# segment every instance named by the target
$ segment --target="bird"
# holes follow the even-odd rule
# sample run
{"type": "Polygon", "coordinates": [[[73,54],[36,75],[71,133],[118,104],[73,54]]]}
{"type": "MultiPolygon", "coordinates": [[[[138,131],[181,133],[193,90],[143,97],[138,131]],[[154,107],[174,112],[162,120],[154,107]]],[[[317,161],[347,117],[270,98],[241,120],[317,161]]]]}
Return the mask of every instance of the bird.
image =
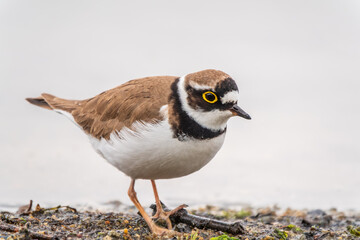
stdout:
{"type": "Polygon", "coordinates": [[[239,91],[236,82],[227,74],[220,70],[208,69],[184,75],[180,77],[172,76],[154,76],[131,80],[115,88],[105,91],[94,97],[83,100],[67,100],[45,93],[36,98],[25,98],[32,104],[62,114],[78,126],[88,137],[91,144],[95,151],[116,168],[131,178],[130,186],[128,190],[129,197],[146,222],[152,233],[159,235],[173,232],[169,216],[187,206],[183,204],[170,211],[165,211],[162,206],[154,180],[177,178],[185,176],[198,171],[212,160],[223,144],[227,129],[227,121],[235,115],[250,120],[251,116],[238,106],[239,91]],[[150,180],[153,188],[157,210],[154,216],[150,217],[139,202],[135,189],[135,182],[139,179],[150,180]],[[156,224],[153,220],[159,218],[165,220],[167,224],[167,229],[156,224]]]}

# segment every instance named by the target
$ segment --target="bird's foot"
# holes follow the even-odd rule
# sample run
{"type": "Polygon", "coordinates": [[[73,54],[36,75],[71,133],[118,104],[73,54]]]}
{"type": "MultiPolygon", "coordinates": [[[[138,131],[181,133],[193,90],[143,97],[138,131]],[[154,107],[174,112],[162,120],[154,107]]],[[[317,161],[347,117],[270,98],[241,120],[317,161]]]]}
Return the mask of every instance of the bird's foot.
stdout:
{"type": "Polygon", "coordinates": [[[171,235],[175,235],[176,233],[175,231],[166,229],[156,225],[154,222],[153,224],[149,225],[149,227],[152,233],[158,236],[171,235]]]}
{"type": "Polygon", "coordinates": [[[152,217],[153,220],[157,219],[161,219],[166,221],[168,229],[172,229],[172,225],[171,223],[170,216],[174,214],[180,210],[189,206],[185,204],[183,204],[174,209],[169,211],[165,211],[162,206],[156,208],[156,212],[152,217]]]}
{"type": "Polygon", "coordinates": [[[185,204],[183,204],[174,209],[169,211],[166,211],[162,208],[164,207],[158,208],[157,209],[156,214],[151,217],[154,219],[168,217],[169,217],[174,214],[180,210],[185,208],[189,206],[185,204]]]}

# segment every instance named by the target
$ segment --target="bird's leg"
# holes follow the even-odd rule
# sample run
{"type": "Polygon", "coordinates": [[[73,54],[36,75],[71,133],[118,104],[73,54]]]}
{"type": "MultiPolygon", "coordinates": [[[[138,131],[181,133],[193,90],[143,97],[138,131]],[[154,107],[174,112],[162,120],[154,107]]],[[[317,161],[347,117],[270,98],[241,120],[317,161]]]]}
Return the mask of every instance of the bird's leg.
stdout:
{"type": "Polygon", "coordinates": [[[188,206],[184,204],[179,206],[176,208],[170,211],[164,211],[162,205],[162,204],[159,198],[156,185],[154,180],[151,180],[152,185],[155,197],[156,205],[156,212],[154,216],[151,218],[155,219],[159,218],[165,220],[167,224],[168,228],[168,229],[172,229],[172,226],[171,221],[169,217],[181,209],[182,209],[188,206]]]}
{"type": "Polygon", "coordinates": [[[139,211],[142,216],[146,222],[150,229],[152,233],[154,233],[158,235],[162,235],[168,233],[173,233],[173,232],[164,228],[157,226],[147,214],[139,202],[137,198],[136,193],[134,189],[135,181],[136,180],[132,179],[131,182],[128,192],[129,197],[139,211]]]}

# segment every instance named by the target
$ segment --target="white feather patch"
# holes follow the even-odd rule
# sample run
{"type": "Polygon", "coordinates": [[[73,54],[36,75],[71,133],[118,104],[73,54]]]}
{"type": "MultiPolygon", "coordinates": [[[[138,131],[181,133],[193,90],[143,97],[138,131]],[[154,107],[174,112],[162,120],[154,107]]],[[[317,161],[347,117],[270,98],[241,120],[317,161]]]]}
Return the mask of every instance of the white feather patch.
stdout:
{"type": "Polygon", "coordinates": [[[131,127],[136,130],[134,131],[124,127],[120,132],[111,134],[110,140],[103,139],[99,140],[89,135],[90,142],[96,151],[101,155],[110,163],[124,173],[134,179],[164,179],[180,177],[187,175],[199,170],[209,162],[215,155],[221,147],[224,141],[225,133],[212,139],[206,140],[195,140],[181,141],[173,137],[173,133],[167,120],[154,124],[146,124],[137,122],[131,127]]]}
{"type": "Polygon", "coordinates": [[[192,81],[189,81],[189,85],[193,88],[197,90],[207,90],[209,89],[213,91],[215,90],[211,87],[207,85],[201,85],[192,81]]]}
{"type": "Polygon", "coordinates": [[[230,102],[237,103],[239,95],[238,91],[231,91],[227,93],[221,98],[221,101],[223,104],[230,103],[230,102]]]}
{"type": "Polygon", "coordinates": [[[193,109],[188,103],[188,95],[185,89],[185,76],[180,78],[178,85],[178,91],[183,110],[192,118],[199,124],[203,127],[215,131],[221,131],[225,129],[227,124],[228,119],[232,116],[232,112],[228,110],[223,111],[216,109],[209,111],[204,111],[201,109],[193,109]]]}

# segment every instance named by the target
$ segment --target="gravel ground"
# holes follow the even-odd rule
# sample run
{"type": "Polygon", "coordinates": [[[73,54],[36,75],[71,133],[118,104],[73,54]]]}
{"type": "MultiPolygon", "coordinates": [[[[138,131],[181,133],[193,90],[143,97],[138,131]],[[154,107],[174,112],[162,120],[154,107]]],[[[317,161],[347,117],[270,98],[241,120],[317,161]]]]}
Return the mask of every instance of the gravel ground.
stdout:
{"type": "Polygon", "coordinates": [[[34,210],[28,206],[21,207],[17,213],[0,212],[0,240],[5,239],[9,240],[16,239],[139,239],[210,239],[214,240],[235,239],[260,239],[268,240],[275,239],[300,239],[304,240],[311,239],[360,239],[360,212],[343,212],[332,209],[327,211],[319,210],[306,211],[289,209],[283,210],[276,207],[262,209],[246,208],[239,210],[234,210],[210,206],[189,211],[189,213],[207,218],[229,222],[240,221],[246,230],[245,234],[234,235],[215,230],[205,229],[198,229],[182,223],[174,223],[174,228],[179,234],[171,236],[156,237],[149,232],[146,224],[138,214],[129,212],[120,213],[92,211],[79,211],[70,207],[41,208],[38,204],[34,210]]]}

